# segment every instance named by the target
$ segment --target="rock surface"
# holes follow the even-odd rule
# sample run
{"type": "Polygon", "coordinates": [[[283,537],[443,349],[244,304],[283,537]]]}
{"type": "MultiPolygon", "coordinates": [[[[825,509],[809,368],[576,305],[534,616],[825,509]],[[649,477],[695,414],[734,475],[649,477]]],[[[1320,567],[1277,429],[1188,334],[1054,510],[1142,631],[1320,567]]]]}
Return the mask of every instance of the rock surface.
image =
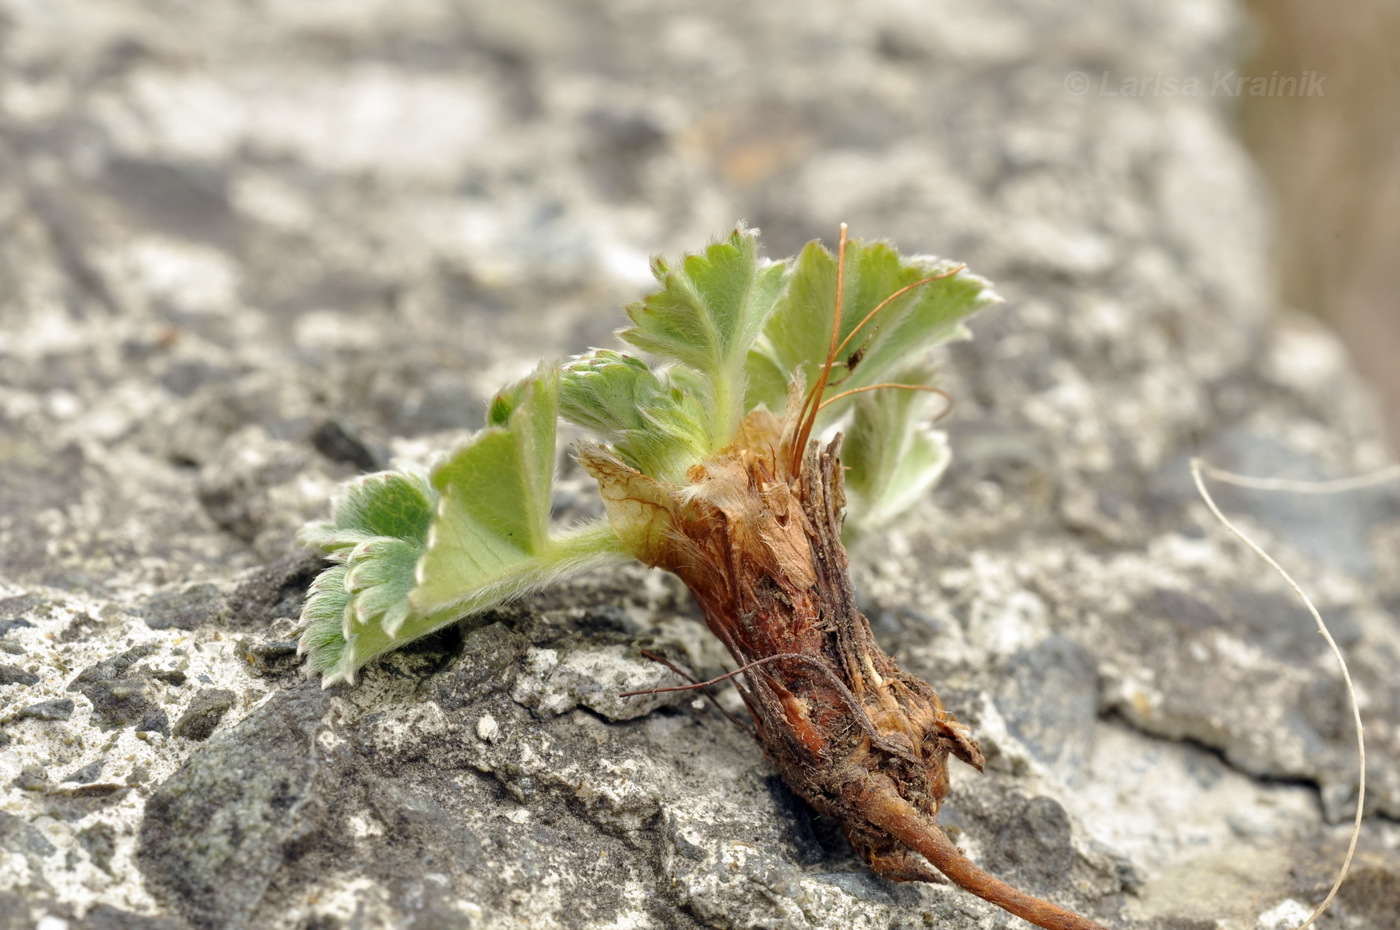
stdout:
{"type": "MultiPolygon", "coordinates": [[[[957,890],[874,879],[833,828],[792,797],[747,735],[690,693],[624,703],[618,692],[678,681],[640,653],[655,648],[708,675],[724,660],[674,581],[633,568],[579,581],[499,612],[480,630],[439,636],[372,667],[357,688],[322,691],[302,679],[292,644],[304,588],[319,566],[291,540],[340,480],[394,458],[421,462],[480,424],[489,391],[545,356],[605,343],[646,276],[646,253],[692,248],[744,216],[779,256],[848,220],[855,233],[964,259],[1007,296],[946,359],[956,462],[942,486],[858,560],[856,582],[881,642],[934,685],[984,742],[989,772],[958,771],[944,821],[970,854],[1007,879],[1127,929],[1250,930],[1288,925],[1323,896],[1345,843],[1355,772],[1348,713],[1334,663],[1286,587],[1210,522],[1186,475],[1190,455],[1260,475],[1337,476],[1384,463],[1375,413],[1331,337],[1275,309],[1263,273],[1268,228],[1257,183],[1231,132],[1229,98],[1102,95],[1099,73],[1201,75],[1232,67],[1241,14],[1222,0],[1187,4],[710,3],[706,16],[624,1],[197,4],[0,0],[0,784],[0,927],[189,928],[1003,928],[1015,921],[957,890]]],[[[1391,930],[1400,920],[1400,491],[1394,486],[1321,499],[1221,490],[1220,499],[1297,571],[1348,652],[1368,722],[1370,815],[1355,869],[1322,929],[1391,930]]],[[[597,508],[578,469],[561,461],[560,514],[597,508]]]]}

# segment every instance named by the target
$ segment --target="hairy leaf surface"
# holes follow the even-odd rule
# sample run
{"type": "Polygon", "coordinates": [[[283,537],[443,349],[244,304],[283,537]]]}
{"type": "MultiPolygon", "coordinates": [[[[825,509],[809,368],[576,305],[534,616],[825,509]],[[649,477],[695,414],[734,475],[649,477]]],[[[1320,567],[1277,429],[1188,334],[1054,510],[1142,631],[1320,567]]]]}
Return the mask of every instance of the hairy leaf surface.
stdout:
{"type": "Polygon", "coordinates": [[[558,367],[544,366],[531,377],[500,392],[488,412],[488,426],[442,461],[428,477],[399,473],[372,474],[352,481],[335,505],[331,522],[309,525],[301,537],[341,563],[325,570],[315,583],[304,614],[308,624],[300,645],[329,684],[341,680],[353,681],[356,671],[372,658],[470,614],[484,610],[538,586],[622,555],[622,546],[604,522],[550,536],[549,528],[559,381],[558,367]]]}
{"type": "MultiPolygon", "coordinates": [[[[937,346],[967,336],[962,322],[977,310],[998,299],[985,280],[961,270],[953,275],[918,286],[893,299],[853,337],[836,361],[828,395],[892,380],[896,370],[920,359],[937,346]]],[[[782,409],[787,383],[799,372],[807,385],[815,382],[828,354],[836,301],[837,281],[836,258],[820,242],[808,243],[794,264],[790,280],[748,357],[749,389],[746,406],[766,405],[773,410],[782,409]]],[[[901,289],[928,277],[948,273],[958,265],[934,258],[904,258],[887,243],[850,240],[847,246],[839,343],[846,341],[870,312],[901,289]]],[[[831,423],[850,410],[850,400],[842,400],[828,407],[819,423],[831,423]]]]}
{"type": "Polygon", "coordinates": [[[783,289],[787,269],[782,263],[762,263],[757,256],[757,236],[740,226],[724,241],[712,243],[703,254],[687,255],[676,268],[659,256],[653,262],[653,272],[662,288],[626,309],[634,325],[618,335],[640,349],[688,366],[700,376],[707,413],[709,446],[712,451],[727,443],[743,412],[746,357],[783,289]]]}
{"type": "MultiPolygon", "coordinates": [[[[889,389],[864,393],[855,399],[841,459],[847,467],[845,481],[851,504],[845,531],[851,539],[898,516],[920,499],[939,478],[950,460],[946,434],[929,429],[923,421],[933,407],[945,402],[925,392],[889,389]]],[[[900,383],[925,384],[933,380],[931,370],[921,366],[898,374],[900,383]]]]}
{"type": "Polygon", "coordinates": [[[654,372],[642,359],[601,348],[575,358],[564,366],[561,382],[560,415],[595,432],[612,445],[619,458],[646,474],[679,482],[688,466],[703,459],[708,451],[707,414],[695,394],[671,385],[667,372],[654,372]]]}

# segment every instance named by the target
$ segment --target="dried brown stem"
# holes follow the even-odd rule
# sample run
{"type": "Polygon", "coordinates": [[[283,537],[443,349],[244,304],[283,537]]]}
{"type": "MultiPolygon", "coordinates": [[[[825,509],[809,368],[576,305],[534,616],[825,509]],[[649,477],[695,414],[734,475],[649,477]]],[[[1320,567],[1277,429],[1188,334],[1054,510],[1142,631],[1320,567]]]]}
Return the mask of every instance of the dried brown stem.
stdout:
{"type": "Polygon", "coordinates": [[[663,655],[646,649],[639,650],[643,656],[667,668],[690,683],[684,686],[633,691],[620,694],[619,697],[626,697],[650,694],[675,692],[689,690],[700,690],[702,694],[725,718],[752,736],[756,736],[751,727],[736,717],[720,703],[714,695],[707,690],[708,686],[728,678],[737,673],[733,673],[708,681],[701,681],[663,655]]]}
{"type": "Polygon", "coordinates": [[[926,284],[953,276],[966,268],[965,263],[943,273],[926,277],[898,289],[875,306],[832,351],[832,357],[840,355],[860,330],[882,310],[892,302],[906,293],[926,284]]]}
{"type": "Polygon", "coordinates": [[[845,260],[848,237],[848,225],[842,222],[839,233],[836,273],[837,277],[834,313],[829,352],[818,380],[806,397],[798,416],[799,427],[796,441],[793,446],[792,472],[799,471],[801,459],[818,415],[820,402],[831,373],[838,351],[838,343],[844,299],[845,260]]]}

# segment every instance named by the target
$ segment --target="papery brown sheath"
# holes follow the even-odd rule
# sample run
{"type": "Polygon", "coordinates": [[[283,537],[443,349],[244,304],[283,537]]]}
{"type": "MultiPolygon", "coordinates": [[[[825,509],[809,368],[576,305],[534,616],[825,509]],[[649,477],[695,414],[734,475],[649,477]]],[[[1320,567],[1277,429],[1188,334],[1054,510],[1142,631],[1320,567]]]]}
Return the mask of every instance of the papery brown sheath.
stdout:
{"type": "MultiPolygon", "coordinates": [[[[983,871],[958,851],[935,821],[947,789],[950,754],[981,770],[984,757],[970,731],[945,710],[931,685],[904,671],[880,649],[855,601],[840,533],[845,503],[838,438],[823,448],[813,441],[798,455],[794,447],[803,433],[800,411],[782,421],[761,409],[745,418],[735,443],[690,469],[683,488],[641,474],[599,446],[583,446],[578,459],[598,481],[611,516],[648,527],[645,544],[635,553],[643,562],[676,573],[694,594],[709,627],[746,671],[741,693],[756,723],[759,739],[788,786],[820,812],[837,820],[856,849],[877,873],[892,879],[938,881],[927,861],[960,886],[1041,927],[1057,930],[1102,930],[1101,925],[1015,889],[983,871]]],[[[797,411],[800,397],[795,387],[787,409],[797,411]]]]}

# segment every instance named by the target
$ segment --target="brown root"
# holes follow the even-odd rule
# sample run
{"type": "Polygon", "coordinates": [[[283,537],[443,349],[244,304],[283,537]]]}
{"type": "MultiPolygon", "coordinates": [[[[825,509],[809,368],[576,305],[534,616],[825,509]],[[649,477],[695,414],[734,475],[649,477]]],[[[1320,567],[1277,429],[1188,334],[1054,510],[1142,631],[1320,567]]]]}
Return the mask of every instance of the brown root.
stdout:
{"type": "Polygon", "coordinates": [[[793,423],[805,411],[794,403],[785,424],[768,415],[751,417],[740,430],[742,440],[691,469],[685,488],[664,486],[595,451],[579,458],[601,483],[608,506],[629,517],[644,501],[655,522],[639,558],[680,575],[695,597],[711,630],[730,650],[746,683],[739,689],[753,717],[760,742],[790,788],[820,812],[835,819],[874,871],[896,880],[934,880],[938,877],[919,857],[965,889],[1049,930],[1103,930],[1098,924],[1011,887],[981,870],[955,848],[935,822],[947,790],[950,755],[981,770],[983,757],[974,736],[945,709],[932,686],[902,669],[880,648],[856,603],[840,533],[844,502],[838,439],[823,450],[813,443],[798,457],[791,446],[804,435],[793,423]]]}
{"type": "MultiPolygon", "coordinates": [[[[958,886],[1046,930],[1107,930],[1103,925],[1021,891],[982,870],[957,848],[938,825],[923,815],[900,796],[894,783],[882,775],[875,774],[852,791],[852,800],[876,826],[911,850],[918,852],[958,886]]],[[[899,880],[900,875],[888,875],[899,880]]]]}

